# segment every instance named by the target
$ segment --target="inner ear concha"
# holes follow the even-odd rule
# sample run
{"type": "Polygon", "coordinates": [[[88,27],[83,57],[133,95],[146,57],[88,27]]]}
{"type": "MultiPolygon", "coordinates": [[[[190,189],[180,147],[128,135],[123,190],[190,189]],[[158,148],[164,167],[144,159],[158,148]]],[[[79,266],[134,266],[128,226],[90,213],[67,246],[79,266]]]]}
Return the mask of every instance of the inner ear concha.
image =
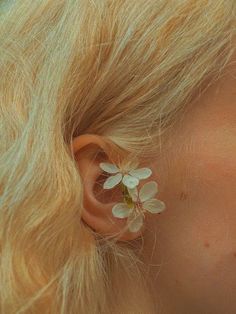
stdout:
{"type": "Polygon", "coordinates": [[[106,202],[106,204],[110,202],[122,202],[124,201],[124,197],[122,191],[121,185],[119,184],[114,187],[111,189],[104,189],[103,186],[104,183],[109,176],[108,174],[104,173],[102,173],[96,180],[96,181],[93,188],[94,195],[98,201],[105,204],[106,202]]]}

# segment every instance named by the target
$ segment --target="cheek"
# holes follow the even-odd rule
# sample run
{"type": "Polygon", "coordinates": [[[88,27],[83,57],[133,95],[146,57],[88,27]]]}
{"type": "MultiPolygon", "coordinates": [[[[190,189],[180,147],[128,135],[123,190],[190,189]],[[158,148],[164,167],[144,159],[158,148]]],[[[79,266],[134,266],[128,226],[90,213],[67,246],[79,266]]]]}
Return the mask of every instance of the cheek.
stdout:
{"type": "Polygon", "coordinates": [[[178,201],[169,204],[169,211],[162,215],[152,222],[153,225],[151,229],[155,231],[156,241],[154,257],[151,263],[160,266],[153,269],[154,273],[152,278],[156,278],[157,290],[157,294],[164,295],[167,301],[171,299],[177,305],[179,309],[178,313],[207,313],[209,314],[236,313],[236,303],[235,299],[236,283],[236,241],[235,220],[235,210],[229,207],[222,210],[225,201],[211,200],[207,193],[193,204],[192,200],[178,201]],[[187,308],[187,312],[183,311],[187,308]]]}
{"type": "Polygon", "coordinates": [[[161,265],[157,278],[157,284],[160,289],[166,290],[166,294],[189,307],[190,313],[192,306],[199,309],[197,313],[203,313],[208,307],[209,313],[236,313],[236,303],[234,294],[236,290],[236,169],[236,146],[232,144],[232,138],[221,147],[219,135],[217,140],[210,136],[201,139],[198,135],[198,152],[192,150],[176,159],[178,164],[170,168],[166,188],[159,199],[168,200],[166,211],[156,218],[150,217],[149,224],[151,230],[155,230],[157,244],[155,248],[155,263],[161,265]]]}
{"type": "Polygon", "coordinates": [[[218,250],[218,255],[226,253],[231,248],[229,253],[236,251],[236,199],[235,195],[236,191],[236,135],[233,142],[232,132],[227,132],[232,135],[227,137],[223,131],[219,130],[213,134],[206,133],[205,141],[198,141],[199,152],[192,155],[195,158],[189,158],[192,162],[191,175],[187,180],[187,184],[190,188],[189,199],[189,207],[191,211],[195,208],[194,216],[198,223],[194,224],[192,228],[196,234],[200,234],[206,243],[211,242],[211,246],[205,245],[210,249],[218,250]]]}
{"type": "MultiPolygon", "coordinates": [[[[236,264],[236,190],[236,145],[232,143],[232,136],[227,138],[223,132],[220,132],[213,135],[207,132],[205,137],[198,137],[196,143],[199,150],[191,155],[187,155],[185,159],[189,161],[182,166],[186,174],[182,186],[186,194],[185,200],[176,200],[171,205],[176,217],[180,214],[176,220],[176,224],[182,226],[184,232],[179,231],[179,240],[186,253],[190,254],[192,266],[198,274],[210,277],[213,284],[218,280],[221,270],[232,272],[236,264]],[[186,173],[186,167],[189,169],[186,173]]],[[[176,185],[175,190],[180,191],[176,185]]]]}
{"type": "MultiPolygon", "coordinates": [[[[189,226],[188,231],[190,238],[200,244],[199,248],[204,247],[206,252],[209,251],[216,260],[228,255],[234,256],[236,249],[236,147],[236,129],[229,125],[227,127],[218,125],[215,128],[211,125],[204,124],[192,130],[192,137],[188,137],[189,141],[192,145],[185,145],[186,150],[182,152],[182,156],[183,160],[180,164],[180,171],[177,176],[184,179],[176,181],[173,191],[177,191],[175,199],[179,205],[180,210],[185,212],[188,219],[189,226]],[[181,193],[181,188],[185,195],[185,199],[176,200],[177,195],[181,193]]],[[[177,214],[178,209],[174,210],[177,214]]]]}

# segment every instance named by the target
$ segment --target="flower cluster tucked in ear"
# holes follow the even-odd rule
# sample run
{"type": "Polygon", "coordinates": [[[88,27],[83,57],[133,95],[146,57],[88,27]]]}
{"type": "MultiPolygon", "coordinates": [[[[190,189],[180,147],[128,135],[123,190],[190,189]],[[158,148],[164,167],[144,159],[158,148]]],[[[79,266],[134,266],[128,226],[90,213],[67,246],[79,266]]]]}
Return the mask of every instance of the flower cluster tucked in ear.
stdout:
{"type": "Polygon", "coordinates": [[[155,198],[153,198],[158,191],[158,187],[156,182],[152,181],[145,183],[139,191],[138,191],[137,187],[141,179],[145,179],[149,177],[152,173],[151,169],[147,168],[142,168],[125,171],[119,168],[115,165],[110,163],[102,162],[99,167],[104,171],[114,175],[111,176],[104,182],[103,187],[105,189],[111,189],[119,184],[121,185],[124,201],[113,206],[112,212],[115,217],[122,218],[128,218],[127,222],[130,232],[137,232],[141,228],[143,224],[145,210],[153,214],[157,213],[158,214],[162,212],[166,208],[165,203],[155,198]]]}

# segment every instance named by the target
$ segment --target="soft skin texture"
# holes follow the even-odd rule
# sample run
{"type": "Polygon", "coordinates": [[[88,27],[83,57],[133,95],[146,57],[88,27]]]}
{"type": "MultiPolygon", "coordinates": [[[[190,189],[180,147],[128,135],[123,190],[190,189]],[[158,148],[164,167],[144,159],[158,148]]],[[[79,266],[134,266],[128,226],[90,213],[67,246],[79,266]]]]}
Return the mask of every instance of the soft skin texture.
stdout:
{"type": "Polygon", "coordinates": [[[160,313],[165,314],[236,314],[236,308],[236,175],[236,65],[231,62],[219,78],[201,97],[188,107],[182,121],[177,123],[173,131],[170,135],[169,145],[163,145],[164,149],[152,163],[153,179],[157,181],[159,188],[158,198],[165,201],[167,208],[161,215],[147,216],[144,249],[145,263],[155,264],[150,268],[150,278],[155,279],[153,296],[158,301],[160,313]]]}

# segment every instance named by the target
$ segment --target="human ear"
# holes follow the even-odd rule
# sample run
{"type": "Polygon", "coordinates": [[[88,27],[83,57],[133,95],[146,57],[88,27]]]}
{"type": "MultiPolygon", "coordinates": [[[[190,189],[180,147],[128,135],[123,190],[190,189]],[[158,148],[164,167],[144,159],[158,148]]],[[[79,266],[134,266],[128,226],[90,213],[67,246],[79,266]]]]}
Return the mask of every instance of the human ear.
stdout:
{"type": "Polygon", "coordinates": [[[100,162],[105,162],[114,163],[118,157],[123,158],[116,153],[112,155],[110,148],[104,138],[100,136],[91,134],[85,134],[74,138],[72,144],[72,148],[82,181],[83,187],[83,205],[82,220],[89,226],[98,233],[103,235],[116,236],[118,239],[124,241],[134,239],[141,235],[141,229],[137,232],[130,232],[127,228],[121,235],[117,235],[126,227],[126,219],[115,218],[112,213],[112,207],[117,203],[123,201],[122,192],[119,186],[117,186],[112,189],[106,190],[103,188],[103,184],[108,175],[103,172],[99,165],[100,162]],[[112,161],[108,158],[112,157],[112,161]]]}

